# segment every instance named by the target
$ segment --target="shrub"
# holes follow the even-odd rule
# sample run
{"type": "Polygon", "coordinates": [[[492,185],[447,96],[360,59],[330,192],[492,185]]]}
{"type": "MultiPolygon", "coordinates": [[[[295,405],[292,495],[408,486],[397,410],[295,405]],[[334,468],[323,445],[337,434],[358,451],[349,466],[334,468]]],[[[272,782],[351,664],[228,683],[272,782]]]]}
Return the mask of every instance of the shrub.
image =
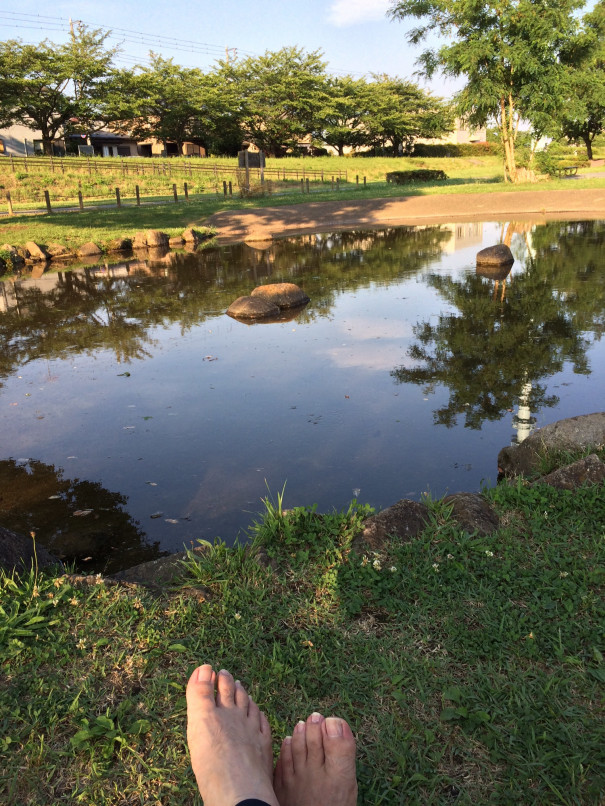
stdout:
{"type": "Polygon", "coordinates": [[[402,185],[417,182],[423,182],[447,180],[447,175],[441,170],[422,169],[421,170],[397,171],[386,173],[386,182],[402,185]]]}
{"type": "Polygon", "coordinates": [[[498,144],[485,142],[477,143],[455,144],[454,143],[432,144],[415,143],[412,155],[414,157],[452,157],[485,156],[496,155],[500,153],[498,144]]]}

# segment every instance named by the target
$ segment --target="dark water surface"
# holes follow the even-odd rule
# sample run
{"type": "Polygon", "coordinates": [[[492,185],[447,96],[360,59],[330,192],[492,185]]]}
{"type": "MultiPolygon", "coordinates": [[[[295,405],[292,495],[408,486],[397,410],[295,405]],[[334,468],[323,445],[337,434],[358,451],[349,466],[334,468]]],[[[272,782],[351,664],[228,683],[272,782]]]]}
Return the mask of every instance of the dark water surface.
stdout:
{"type": "Polygon", "coordinates": [[[544,423],[604,408],[605,222],[554,223],[542,225],[483,223],[314,235],[254,246],[244,244],[121,264],[3,282],[0,288],[0,524],[19,532],[35,531],[40,542],[85,568],[113,571],[203,538],[231,541],[262,511],[261,498],[286,486],[285,506],[317,503],[319,510],[345,507],[353,497],[383,508],[403,497],[418,499],[427,489],[435,496],[496,482],[498,450],[544,423]],[[312,299],[308,307],[289,322],[246,325],[224,315],[229,303],[261,282],[298,282],[312,299]],[[506,281],[476,273],[475,252],[503,238],[509,241],[517,259],[506,281]]]}

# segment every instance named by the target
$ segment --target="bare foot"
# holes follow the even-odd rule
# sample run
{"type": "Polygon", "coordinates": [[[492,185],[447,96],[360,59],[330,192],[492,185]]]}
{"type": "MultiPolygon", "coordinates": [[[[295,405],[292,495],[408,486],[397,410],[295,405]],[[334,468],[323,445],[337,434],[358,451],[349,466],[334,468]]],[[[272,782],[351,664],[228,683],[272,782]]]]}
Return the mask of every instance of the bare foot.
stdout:
{"type": "Polygon", "coordinates": [[[357,786],[355,766],[355,741],[351,729],[345,720],[332,717],[325,719],[319,714],[313,714],[304,722],[299,722],[295,727],[292,736],[284,739],[274,773],[274,788],[281,806],[354,806],[357,802],[357,786]]]}
{"type": "Polygon", "coordinates": [[[239,681],[235,681],[229,672],[221,670],[217,676],[210,665],[202,665],[193,672],[187,686],[188,727],[187,736],[193,770],[205,806],[235,806],[239,801],[254,797],[273,806],[280,806],[272,786],[272,766],[271,733],[267,718],[249,696],[239,681]]]}

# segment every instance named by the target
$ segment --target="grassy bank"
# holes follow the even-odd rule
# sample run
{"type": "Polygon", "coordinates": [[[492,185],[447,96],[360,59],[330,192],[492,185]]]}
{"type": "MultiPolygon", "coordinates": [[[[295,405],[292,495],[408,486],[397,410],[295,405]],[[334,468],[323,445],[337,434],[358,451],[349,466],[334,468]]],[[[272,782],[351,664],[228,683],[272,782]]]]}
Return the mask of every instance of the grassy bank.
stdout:
{"type": "MultiPolygon", "coordinates": [[[[0,218],[0,242],[21,245],[30,239],[42,244],[59,243],[69,248],[76,248],[86,241],[93,241],[101,245],[117,237],[132,237],[139,229],[156,228],[175,234],[188,226],[200,226],[212,214],[219,211],[299,203],[309,201],[346,201],[359,199],[386,198],[415,195],[506,191],[605,187],[605,179],[555,180],[537,184],[512,185],[501,182],[499,158],[481,156],[474,158],[341,158],[289,159],[272,161],[293,170],[311,169],[323,170],[327,181],[333,171],[339,168],[348,171],[348,181],[336,192],[329,183],[311,183],[311,194],[300,193],[300,183],[294,181],[282,183],[275,194],[242,199],[237,196],[227,198],[210,188],[191,196],[189,202],[166,202],[155,205],[136,206],[133,197],[123,190],[123,208],[116,209],[113,186],[122,184],[118,166],[114,178],[103,177],[110,191],[105,199],[95,199],[96,204],[110,203],[115,205],[71,213],[57,211],[51,216],[44,214],[33,216],[16,215],[12,218],[0,218]],[[426,168],[444,170],[449,178],[445,181],[422,184],[395,186],[385,183],[386,171],[426,168]],[[360,176],[360,185],[355,182],[355,176],[360,176]],[[365,189],[363,183],[364,175],[368,179],[365,189]]],[[[55,173],[57,191],[64,193],[77,192],[77,178],[55,173]]],[[[14,175],[7,173],[7,162],[0,162],[6,175],[0,177],[0,184],[15,180],[14,175]]],[[[166,184],[166,192],[170,194],[172,185],[166,184]]],[[[157,183],[159,178],[148,177],[157,183]]]]}
{"type": "Polygon", "coordinates": [[[602,634],[605,613],[601,595],[605,501],[601,487],[586,488],[573,493],[521,484],[485,491],[502,518],[500,531],[485,539],[460,531],[441,502],[429,502],[432,521],[421,536],[406,544],[391,542],[376,553],[351,551],[351,542],[367,510],[354,504],[348,512],[323,516],[304,508],[284,512],[273,502],[256,528],[252,549],[216,547],[184,564],[181,585],[163,596],[93,578],[88,582],[47,574],[1,577],[0,764],[0,803],[43,804],[70,801],[86,804],[197,804],[184,738],[184,684],[192,669],[202,660],[234,670],[270,717],[276,748],[298,719],[315,710],[348,718],[358,738],[360,802],[368,804],[601,804],[605,790],[605,731],[599,697],[605,677],[602,634]],[[264,567],[256,557],[261,547],[274,567],[264,567]]]}

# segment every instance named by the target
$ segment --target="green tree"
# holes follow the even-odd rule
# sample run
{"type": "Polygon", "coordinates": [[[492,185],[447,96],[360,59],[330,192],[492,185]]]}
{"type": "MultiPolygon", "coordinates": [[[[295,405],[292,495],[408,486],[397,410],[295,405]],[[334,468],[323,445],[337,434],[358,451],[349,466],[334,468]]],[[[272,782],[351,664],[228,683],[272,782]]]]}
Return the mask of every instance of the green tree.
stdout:
{"type": "Polygon", "coordinates": [[[2,88],[0,103],[0,125],[10,125],[17,122],[41,132],[45,154],[52,154],[52,143],[66,129],[75,125],[84,129],[100,123],[110,108],[115,115],[119,104],[108,102],[123,76],[113,69],[112,62],[119,48],[105,49],[105,42],[110,32],[90,29],[79,23],[73,35],[64,45],[57,45],[46,40],[37,45],[27,45],[16,39],[0,43],[0,81],[2,88]]]}
{"type": "Polygon", "coordinates": [[[456,97],[458,113],[473,125],[481,126],[496,120],[504,152],[504,176],[508,181],[520,181],[515,152],[515,146],[520,121],[525,118],[539,128],[548,117],[555,115],[562,102],[562,85],[564,70],[561,57],[578,30],[578,22],[573,13],[583,5],[583,0],[491,0],[485,4],[463,0],[395,0],[388,11],[392,19],[414,18],[423,22],[409,32],[408,41],[415,45],[424,40],[429,33],[435,31],[447,40],[447,44],[427,48],[418,59],[422,72],[429,77],[439,71],[450,77],[465,76],[466,84],[456,97]]]}
{"type": "Polygon", "coordinates": [[[359,147],[369,142],[369,135],[367,124],[370,102],[370,92],[367,82],[363,79],[354,79],[348,75],[341,78],[336,77],[329,80],[326,87],[327,94],[325,107],[321,115],[322,119],[321,128],[317,135],[324,143],[337,149],[339,155],[343,156],[345,147],[359,147]]]}
{"type": "Polygon", "coordinates": [[[231,63],[220,62],[222,78],[239,92],[241,118],[244,135],[270,156],[282,156],[290,149],[297,149],[304,138],[321,127],[321,112],[326,106],[326,65],[317,51],[307,53],[301,48],[287,47],[277,51],[231,63]]]}
{"type": "Polygon", "coordinates": [[[585,145],[588,159],[592,159],[592,144],[596,136],[605,130],[605,2],[601,0],[590,13],[584,17],[584,28],[577,40],[564,57],[566,68],[564,87],[565,100],[555,121],[555,134],[563,136],[573,143],[581,143],[585,145]]]}
{"type": "Polygon", "coordinates": [[[412,82],[396,77],[381,74],[372,76],[373,80],[367,85],[368,93],[368,111],[365,124],[368,132],[368,139],[374,146],[390,148],[394,156],[411,151],[415,140],[420,137],[438,137],[453,129],[453,114],[447,105],[440,99],[435,97],[412,82]]]}

